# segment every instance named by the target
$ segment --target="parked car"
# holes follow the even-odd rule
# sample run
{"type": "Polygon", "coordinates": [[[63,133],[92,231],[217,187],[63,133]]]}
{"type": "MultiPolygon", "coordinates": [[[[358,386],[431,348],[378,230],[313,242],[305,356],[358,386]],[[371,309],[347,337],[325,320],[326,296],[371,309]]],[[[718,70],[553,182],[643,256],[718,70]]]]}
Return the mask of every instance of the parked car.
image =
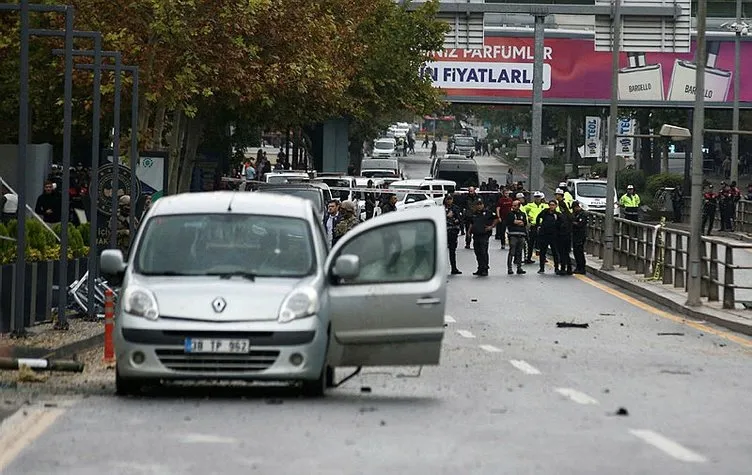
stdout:
{"type": "Polygon", "coordinates": [[[255,191],[296,196],[302,198],[306,199],[312,202],[319,215],[322,219],[326,211],[328,202],[333,199],[329,187],[325,183],[311,182],[305,183],[260,184],[255,191]]]}
{"type": "Polygon", "coordinates": [[[391,158],[395,155],[396,151],[396,140],[393,138],[384,137],[386,138],[380,138],[375,140],[373,144],[373,148],[372,155],[373,158],[391,158]]]}
{"type": "Polygon", "coordinates": [[[143,387],[171,380],[219,380],[288,381],[299,385],[306,395],[319,396],[334,383],[334,367],[439,365],[444,328],[447,264],[445,215],[440,207],[391,213],[355,226],[329,251],[323,226],[313,205],[307,200],[264,193],[213,192],[172,195],[156,201],[135,237],[128,263],[119,250],[105,250],[100,257],[101,272],[110,279],[123,282],[115,316],[116,390],[120,395],[138,393],[143,387]]]}

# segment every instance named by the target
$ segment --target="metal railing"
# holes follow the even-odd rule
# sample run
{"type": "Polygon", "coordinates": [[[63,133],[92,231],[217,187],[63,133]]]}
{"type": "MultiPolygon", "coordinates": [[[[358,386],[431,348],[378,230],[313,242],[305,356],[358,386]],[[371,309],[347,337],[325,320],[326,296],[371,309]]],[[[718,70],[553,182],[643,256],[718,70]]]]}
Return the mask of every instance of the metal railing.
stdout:
{"type": "MultiPolygon", "coordinates": [[[[648,281],[654,281],[687,291],[688,273],[688,251],[690,232],[667,228],[664,223],[657,225],[644,224],[620,218],[615,218],[614,249],[614,264],[622,268],[642,276],[648,281]]],[[[737,290],[752,290],[752,265],[735,264],[734,250],[752,250],[752,243],[739,242],[732,240],[724,240],[709,236],[701,238],[704,244],[701,250],[701,296],[709,302],[717,302],[722,299],[723,309],[734,309],[739,302],[746,307],[752,306],[752,302],[737,299],[737,290]]],[[[588,213],[588,224],[586,246],[587,253],[602,259],[605,251],[604,234],[604,225],[605,215],[601,213],[588,213]]],[[[752,212],[752,202],[745,202],[745,212],[752,212]]]]}

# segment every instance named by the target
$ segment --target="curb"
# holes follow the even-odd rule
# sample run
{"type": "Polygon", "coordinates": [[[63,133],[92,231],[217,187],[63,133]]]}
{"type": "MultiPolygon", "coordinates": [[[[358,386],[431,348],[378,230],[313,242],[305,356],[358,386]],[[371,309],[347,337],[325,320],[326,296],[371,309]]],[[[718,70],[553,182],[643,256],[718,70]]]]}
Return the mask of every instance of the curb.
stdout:
{"type": "Polygon", "coordinates": [[[44,359],[62,359],[71,358],[78,353],[88,350],[104,342],[104,330],[90,337],[61,346],[48,354],[43,356],[44,359]]]}
{"type": "Polygon", "coordinates": [[[603,280],[623,288],[631,292],[641,296],[667,308],[679,314],[695,320],[708,322],[735,332],[743,334],[748,336],[752,336],[752,325],[725,319],[707,312],[700,311],[694,308],[678,303],[671,299],[660,295],[632,282],[621,279],[607,272],[601,270],[590,265],[586,265],[587,272],[603,280]]]}

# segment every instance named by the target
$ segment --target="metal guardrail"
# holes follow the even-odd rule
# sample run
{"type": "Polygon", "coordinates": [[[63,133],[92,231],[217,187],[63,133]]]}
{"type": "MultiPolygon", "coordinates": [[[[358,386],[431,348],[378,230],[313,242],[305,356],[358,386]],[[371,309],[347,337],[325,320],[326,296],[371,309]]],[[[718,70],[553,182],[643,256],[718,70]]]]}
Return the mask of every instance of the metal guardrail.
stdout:
{"type": "MultiPolygon", "coordinates": [[[[615,218],[614,249],[614,264],[642,276],[649,281],[656,281],[687,291],[688,273],[688,251],[690,232],[667,228],[664,223],[657,225],[644,224],[620,218],[615,218]]],[[[716,302],[722,299],[723,309],[735,309],[738,302],[747,307],[752,305],[749,301],[737,301],[736,290],[752,290],[752,265],[742,265],[734,263],[734,250],[739,249],[752,249],[752,243],[724,240],[709,236],[702,238],[704,245],[701,251],[701,296],[709,302],[716,302]]],[[[604,234],[605,214],[590,212],[588,216],[588,225],[585,252],[602,259],[605,251],[604,234]]],[[[747,202],[746,209],[752,212],[752,202],[747,202]]]]}

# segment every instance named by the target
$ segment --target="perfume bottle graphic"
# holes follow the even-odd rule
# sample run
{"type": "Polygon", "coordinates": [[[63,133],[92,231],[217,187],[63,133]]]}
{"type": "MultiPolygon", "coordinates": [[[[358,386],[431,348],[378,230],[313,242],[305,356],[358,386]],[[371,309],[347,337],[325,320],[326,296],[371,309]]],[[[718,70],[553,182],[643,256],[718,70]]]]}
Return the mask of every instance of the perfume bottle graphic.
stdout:
{"type": "MultiPolygon", "coordinates": [[[[720,47],[720,42],[709,42],[707,49],[708,54],[706,65],[704,91],[706,101],[715,102],[721,102],[726,101],[732,76],[731,72],[715,68],[720,47]]],[[[673,101],[693,101],[695,96],[696,63],[677,59],[674,66],[668,100],[673,101]]]]}
{"type": "Polygon", "coordinates": [[[619,70],[619,99],[624,100],[647,101],[660,101],[664,99],[664,93],[662,68],[661,64],[646,65],[645,53],[628,53],[629,67],[619,70]]]}

